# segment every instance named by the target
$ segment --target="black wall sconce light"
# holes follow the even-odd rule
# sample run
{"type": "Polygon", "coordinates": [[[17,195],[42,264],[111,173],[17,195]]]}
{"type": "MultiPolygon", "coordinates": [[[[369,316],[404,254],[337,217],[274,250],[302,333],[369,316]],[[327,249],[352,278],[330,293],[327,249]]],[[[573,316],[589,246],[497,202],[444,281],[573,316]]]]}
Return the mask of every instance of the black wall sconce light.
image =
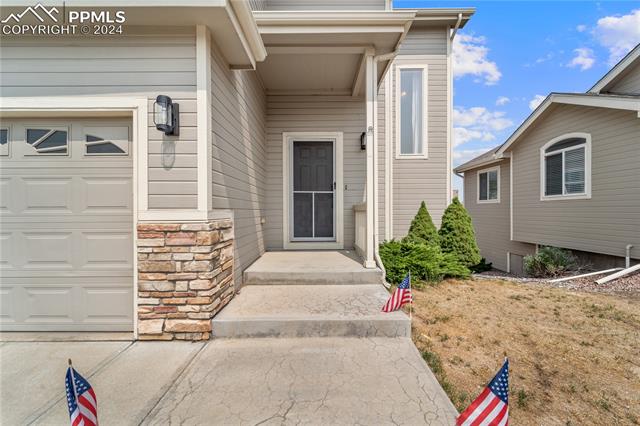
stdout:
{"type": "Polygon", "coordinates": [[[179,135],[179,104],[173,102],[169,96],[158,95],[154,104],[154,123],[157,129],[165,133],[165,135],[179,135]]]}
{"type": "Polygon", "coordinates": [[[360,137],[360,144],[361,150],[366,150],[366,132],[362,132],[362,133],[360,137]]]}

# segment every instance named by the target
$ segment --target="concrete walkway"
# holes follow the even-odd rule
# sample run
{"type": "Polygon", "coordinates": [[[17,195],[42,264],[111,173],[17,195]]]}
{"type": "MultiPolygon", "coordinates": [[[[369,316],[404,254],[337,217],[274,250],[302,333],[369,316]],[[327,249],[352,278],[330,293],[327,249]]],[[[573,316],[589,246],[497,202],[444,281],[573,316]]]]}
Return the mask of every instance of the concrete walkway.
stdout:
{"type": "Polygon", "coordinates": [[[100,425],[155,424],[239,424],[246,425],[269,424],[418,424],[451,425],[457,413],[409,338],[326,338],[307,338],[220,339],[202,343],[174,342],[0,342],[0,425],[30,424],[69,425],[64,395],[64,380],[67,358],[73,358],[75,366],[93,385],[98,396],[100,425]]]}

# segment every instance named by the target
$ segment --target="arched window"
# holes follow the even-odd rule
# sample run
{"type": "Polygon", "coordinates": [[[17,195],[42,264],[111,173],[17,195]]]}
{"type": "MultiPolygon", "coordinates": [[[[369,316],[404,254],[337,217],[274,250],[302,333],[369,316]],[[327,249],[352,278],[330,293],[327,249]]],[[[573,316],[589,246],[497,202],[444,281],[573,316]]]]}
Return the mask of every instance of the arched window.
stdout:
{"type": "Polygon", "coordinates": [[[541,148],[541,199],[568,198],[590,198],[590,184],[591,178],[590,174],[591,138],[589,134],[581,133],[573,133],[560,136],[551,140],[541,148]]]}

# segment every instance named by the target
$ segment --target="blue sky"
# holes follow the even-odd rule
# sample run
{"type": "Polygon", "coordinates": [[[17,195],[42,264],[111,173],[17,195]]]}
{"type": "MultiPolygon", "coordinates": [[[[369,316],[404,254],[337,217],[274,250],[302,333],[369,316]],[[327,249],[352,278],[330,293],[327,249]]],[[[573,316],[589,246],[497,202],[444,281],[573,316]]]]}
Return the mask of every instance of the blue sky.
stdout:
{"type": "MultiPolygon", "coordinates": [[[[640,1],[565,2],[537,1],[450,1],[394,0],[394,8],[431,7],[476,7],[476,12],[464,29],[458,33],[454,46],[454,167],[503,142],[549,92],[584,92],[609,70],[611,66],[640,41],[640,1]]],[[[455,177],[454,188],[460,188],[461,180],[455,177]]]]}

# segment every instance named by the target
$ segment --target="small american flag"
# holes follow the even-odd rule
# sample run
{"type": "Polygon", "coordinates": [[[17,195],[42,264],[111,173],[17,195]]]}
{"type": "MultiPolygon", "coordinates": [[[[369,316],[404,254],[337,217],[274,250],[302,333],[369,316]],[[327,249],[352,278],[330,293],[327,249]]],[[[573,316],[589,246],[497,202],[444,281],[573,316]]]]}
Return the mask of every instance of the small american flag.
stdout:
{"type": "Polygon", "coordinates": [[[66,374],[65,383],[67,400],[71,423],[71,426],[98,426],[97,413],[97,401],[96,396],[91,386],[71,365],[71,361],[69,361],[69,367],[66,374]]]}
{"type": "Polygon", "coordinates": [[[412,302],[411,288],[410,283],[410,274],[407,275],[400,284],[382,308],[382,312],[390,312],[395,311],[401,308],[404,304],[412,302]]]}
{"type": "Polygon", "coordinates": [[[480,424],[490,426],[504,426],[508,425],[508,397],[509,387],[508,383],[509,375],[509,361],[507,359],[501,369],[478,397],[456,420],[456,426],[465,425],[464,426],[480,424]]]}

